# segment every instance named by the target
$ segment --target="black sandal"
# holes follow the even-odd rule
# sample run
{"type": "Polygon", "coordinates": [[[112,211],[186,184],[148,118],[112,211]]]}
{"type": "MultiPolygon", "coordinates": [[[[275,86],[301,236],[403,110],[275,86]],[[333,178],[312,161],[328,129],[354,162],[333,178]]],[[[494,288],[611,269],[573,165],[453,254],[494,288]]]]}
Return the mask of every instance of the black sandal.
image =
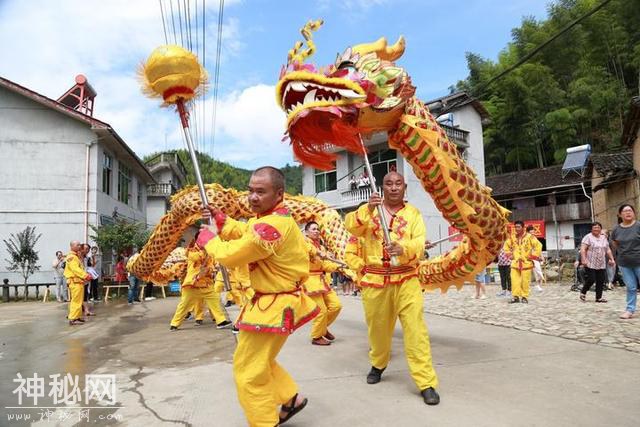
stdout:
{"type": "Polygon", "coordinates": [[[587,301],[586,300],[586,294],[582,294],[581,292],[580,296],[580,300],[583,302],[587,301]]]}
{"type": "Polygon", "coordinates": [[[296,393],[291,400],[292,402],[291,406],[283,405],[281,407],[281,411],[283,411],[287,414],[284,418],[280,417],[279,420],[279,425],[283,424],[303,409],[308,404],[308,399],[304,398],[302,402],[297,406],[295,406],[298,397],[298,393],[296,393]]]}
{"type": "Polygon", "coordinates": [[[598,299],[594,302],[599,303],[605,303],[609,302],[604,298],[600,298],[602,299],[598,299]]]}

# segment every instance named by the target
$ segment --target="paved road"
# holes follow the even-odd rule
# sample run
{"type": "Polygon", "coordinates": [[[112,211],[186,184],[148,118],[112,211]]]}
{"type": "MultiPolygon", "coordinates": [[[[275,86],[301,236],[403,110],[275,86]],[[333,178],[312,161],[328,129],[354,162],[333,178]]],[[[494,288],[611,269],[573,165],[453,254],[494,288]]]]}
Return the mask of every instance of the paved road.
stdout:
{"type": "MultiPolygon", "coordinates": [[[[529,329],[548,323],[544,314],[553,301],[565,301],[561,294],[547,289],[540,298],[534,297],[529,305],[514,307],[496,299],[470,300],[471,287],[444,295],[427,295],[425,305],[429,312],[441,311],[447,315],[427,314],[436,368],[440,378],[442,402],[437,408],[424,405],[407,372],[399,327],[396,331],[391,364],[378,385],[367,385],[364,378],[368,370],[366,332],[359,298],[343,297],[345,307],[332,332],[339,338],[331,347],[310,346],[308,325],[291,337],[278,360],[290,371],[311,403],[288,426],[569,426],[636,425],[640,401],[637,383],[640,355],[634,351],[595,344],[519,329],[525,323],[529,329]],[[485,322],[509,323],[512,327],[496,327],[485,322]],[[528,319],[514,324],[513,318],[528,319]],[[473,322],[453,317],[469,317],[473,322]]],[[[229,332],[216,330],[210,322],[199,328],[187,321],[180,331],[168,332],[168,323],[178,299],[169,298],[130,307],[120,302],[96,306],[97,315],[86,326],[69,328],[64,322],[64,305],[33,303],[0,304],[0,412],[0,425],[27,425],[6,418],[13,413],[30,413],[33,419],[40,419],[40,411],[33,409],[5,409],[18,404],[12,381],[20,371],[26,378],[35,372],[44,377],[58,373],[115,375],[117,380],[117,405],[109,406],[92,400],[90,406],[105,406],[105,409],[89,409],[92,425],[155,426],[246,426],[235,392],[230,364],[235,341],[229,332]]],[[[613,301],[609,307],[580,303],[574,305],[611,322],[594,321],[609,331],[621,306],[613,301]]],[[[57,409],[33,426],[78,425],[78,410],[57,409]],[[64,422],[57,419],[67,412],[71,417],[64,422]]],[[[560,327],[575,320],[562,305],[556,315],[548,314],[549,321],[560,327]]],[[[630,321],[630,332],[638,331],[639,320],[630,321]]],[[[566,304],[572,307],[577,294],[568,294],[566,304]]],[[[50,398],[39,401],[38,406],[52,405],[50,398]]]]}

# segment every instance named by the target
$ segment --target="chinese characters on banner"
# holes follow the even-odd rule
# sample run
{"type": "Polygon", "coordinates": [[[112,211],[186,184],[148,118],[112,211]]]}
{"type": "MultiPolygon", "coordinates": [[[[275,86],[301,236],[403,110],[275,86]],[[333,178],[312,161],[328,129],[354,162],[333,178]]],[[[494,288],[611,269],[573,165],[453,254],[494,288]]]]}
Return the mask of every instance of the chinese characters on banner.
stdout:
{"type": "MultiPolygon", "coordinates": [[[[528,220],[524,221],[525,228],[530,225],[533,226],[532,234],[536,237],[545,239],[546,237],[545,222],[541,220],[528,220]]],[[[514,223],[510,222],[508,225],[509,233],[513,232],[514,223]]]]}

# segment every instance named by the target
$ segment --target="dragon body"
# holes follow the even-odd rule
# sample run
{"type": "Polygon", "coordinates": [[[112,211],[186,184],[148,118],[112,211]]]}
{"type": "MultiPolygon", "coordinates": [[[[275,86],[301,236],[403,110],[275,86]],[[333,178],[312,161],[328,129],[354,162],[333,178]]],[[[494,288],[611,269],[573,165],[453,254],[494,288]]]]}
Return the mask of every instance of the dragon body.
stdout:
{"type": "MultiPolygon", "coordinates": [[[[187,228],[202,218],[202,204],[197,186],[190,186],[172,196],[170,211],[162,217],[146,244],[135,259],[132,259],[127,268],[138,277],[160,283],[175,273],[187,263],[179,262],[180,253],[174,251],[179,242],[187,228]]],[[[339,259],[343,258],[348,236],[340,215],[323,202],[312,197],[284,195],[284,204],[296,222],[302,224],[311,221],[315,221],[322,225],[321,237],[331,252],[339,259]]],[[[209,203],[234,219],[248,218],[253,216],[247,198],[247,192],[225,188],[217,184],[206,184],[206,190],[209,203]]]]}
{"type": "Polygon", "coordinates": [[[311,21],[301,30],[308,47],[302,50],[303,43],[299,41],[289,53],[287,63],[282,69],[276,89],[276,100],[287,116],[287,133],[296,157],[305,164],[322,169],[334,169],[336,147],[364,155],[363,136],[382,131],[387,133],[389,147],[398,151],[406,160],[447,221],[463,233],[463,239],[457,247],[441,256],[421,262],[419,269],[420,279],[425,288],[446,290],[450,285],[461,286],[494,259],[506,237],[507,211],[492,198],[490,189],[482,185],[475,174],[460,157],[456,145],[452,143],[424,104],[415,97],[415,89],[406,71],[394,63],[404,54],[405,42],[402,37],[392,46],[383,37],[373,43],[357,45],[338,55],[334,64],[320,68],[304,62],[315,50],[310,34],[321,26],[322,21],[311,21]]]}

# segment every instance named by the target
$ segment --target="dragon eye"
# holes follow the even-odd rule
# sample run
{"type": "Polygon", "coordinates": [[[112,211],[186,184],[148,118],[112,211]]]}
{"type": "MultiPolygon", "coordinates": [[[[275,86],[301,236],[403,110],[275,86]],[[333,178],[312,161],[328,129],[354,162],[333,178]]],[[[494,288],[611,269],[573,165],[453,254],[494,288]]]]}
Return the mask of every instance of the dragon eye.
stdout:
{"type": "Polygon", "coordinates": [[[355,71],[355,64],[349,61],[345,61],[341,63],[340,63],[337,68],[338,70],[342,70],[344,69],[350,71],[355,71]]]}

